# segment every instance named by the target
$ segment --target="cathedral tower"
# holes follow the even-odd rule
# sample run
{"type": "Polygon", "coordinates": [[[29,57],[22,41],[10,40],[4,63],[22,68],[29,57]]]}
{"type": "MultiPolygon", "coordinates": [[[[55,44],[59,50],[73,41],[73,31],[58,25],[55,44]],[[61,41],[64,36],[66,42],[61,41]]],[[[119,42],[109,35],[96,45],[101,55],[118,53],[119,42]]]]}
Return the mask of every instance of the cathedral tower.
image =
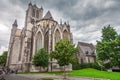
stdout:
{"type": "Polygon", "coordinates": [[[40,8],[37,7],[36,4],[32,5],[31,1],[28,6],[28,9],[26,11],[26,17],[25,24],[26,22],[25,26],[27,26],[27,23],[32,23],[32,24],[37,21],[41,19],[42,19],[43,13],[43,8],[42,7],[40,8]]]}

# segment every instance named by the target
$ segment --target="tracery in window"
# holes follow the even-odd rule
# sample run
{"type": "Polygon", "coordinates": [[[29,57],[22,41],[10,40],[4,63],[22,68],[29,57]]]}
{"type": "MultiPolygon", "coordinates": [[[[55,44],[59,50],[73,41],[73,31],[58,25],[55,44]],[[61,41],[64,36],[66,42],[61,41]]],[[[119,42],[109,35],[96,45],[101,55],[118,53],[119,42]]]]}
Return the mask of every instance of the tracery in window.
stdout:
{"type": "Polygon", "coordinates": [[[49,37],[48,30],[45,35],[44,41],[45,39],[44,43],[44,47],[46,51],[48,51],[48,47],[49,37]]]}
{"type": "Polygon", "coordinates": [[[57,29],[55,33],[55,42],[56,44],[59,40],[60,42],[60,38],[61,39],[59,30],[57,29]]]}
{"type": "Polygon", "coordinates": [[[63,39],[68,39],[69,41],[69,35],[67,31],[65,29],[63,32],[63,39]]]}
{"type": "Polygon", "coordinates": [[[40,49],[42,48],[42,36],[40,32],[39,31],[36,37],[36,52],[40,49]]]}

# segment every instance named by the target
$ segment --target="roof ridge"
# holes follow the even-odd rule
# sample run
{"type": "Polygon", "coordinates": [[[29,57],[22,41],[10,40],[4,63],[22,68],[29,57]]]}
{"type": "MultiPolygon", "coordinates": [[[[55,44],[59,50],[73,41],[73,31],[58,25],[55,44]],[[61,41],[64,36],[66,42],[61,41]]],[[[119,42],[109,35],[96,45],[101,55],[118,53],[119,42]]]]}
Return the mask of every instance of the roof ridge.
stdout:
{"type": "Polygon", "coordinates": [[[89,46],[87,47],[93,48],[95,46],[91,43],[87,43],[83,42],[78,42],[78,45],[81,46],[89,46]]]}
{"type": "Polygon", "coordinates": [[[92,44],[90,43],[82,42],[78,42],[78,44],[92,44]]]}

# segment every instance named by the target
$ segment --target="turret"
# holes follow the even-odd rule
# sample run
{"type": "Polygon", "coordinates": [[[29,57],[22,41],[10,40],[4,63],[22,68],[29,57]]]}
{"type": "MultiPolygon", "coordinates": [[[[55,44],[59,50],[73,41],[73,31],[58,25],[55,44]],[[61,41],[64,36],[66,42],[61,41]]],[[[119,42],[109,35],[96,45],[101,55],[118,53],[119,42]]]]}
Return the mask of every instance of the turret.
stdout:
{"type": "Polygon", "coordinates": [[[31,6],[32,6],[32,5],[31,1],[28,5],[31,6]]]}
{"type": "MultiPolygon", "coordinates": [[[[9,48],[11,48],[14,41],[16,31],[18,26],[16,18],[14,22],[12,25],[11,34],[9,44],[9,48]]],[[[10,52],[9,51],[9,53],[10,53],[10,52]]]]}
{"type": "Polygon", "coordinates": [[[14,23],[12,25],[11,35],[15,35],[16,29],[17,31],[18,23],[17,25],[17,20],[15,19],[14,23]]]}
{"type": "Polygon", "coordinates": [[[14,22],[12,25],[14,27],[18,27],[16,18],[14,22]]]}

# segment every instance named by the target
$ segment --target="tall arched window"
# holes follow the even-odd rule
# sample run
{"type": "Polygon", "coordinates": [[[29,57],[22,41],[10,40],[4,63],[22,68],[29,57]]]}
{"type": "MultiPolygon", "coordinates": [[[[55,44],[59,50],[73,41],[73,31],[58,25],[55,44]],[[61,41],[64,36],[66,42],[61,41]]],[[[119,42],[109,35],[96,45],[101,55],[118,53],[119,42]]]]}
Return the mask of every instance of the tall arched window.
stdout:
{"type": "Polygon", "coordinates": [[[61,38],[59,30],[57,29],[55,33],[55,42],[56,44],[59,40],[60,41],[61,38]]]}
{"type": "Polygon", "coordinates": [[[68,39],[69,41],[69,35],[67,31],[65,29],[63,32],[63,39],[68,39]]]}
{"type": "Polygon", "coordinates": [[[42,48],[42,36],[40,32],[39,31],[36,37],[36,52],[40,49],[42,48]]]}
{"type": "Polygon", "coordinates": [[[48,50],[48,46],[49,42],[48,44],[49,40],[49,36],[48,31],[47,31],[44,37],[44,47],[47,52],[48,50]]]}

